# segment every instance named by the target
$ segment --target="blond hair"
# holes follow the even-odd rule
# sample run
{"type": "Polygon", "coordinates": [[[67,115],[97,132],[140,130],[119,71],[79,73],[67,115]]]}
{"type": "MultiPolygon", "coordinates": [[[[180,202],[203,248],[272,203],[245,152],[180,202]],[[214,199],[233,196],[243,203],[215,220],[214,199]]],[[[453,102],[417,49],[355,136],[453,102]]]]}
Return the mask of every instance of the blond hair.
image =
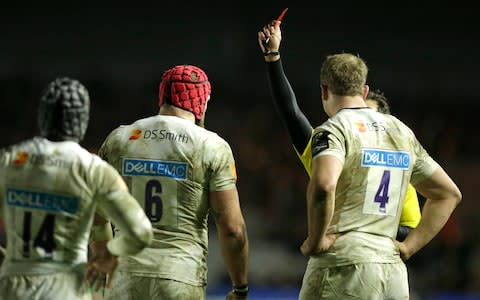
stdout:
{"type": "Polygon", "coordinates": [[[341,53],[327,56],[321,67],[320,78],[320,83],[327,86],[330,91],[335,94],[341,96],[349,96],[362,95],[363,89],[366,83],[368,72],[368,68],[364,60],[358,56],[348,53],[341,53]]]}

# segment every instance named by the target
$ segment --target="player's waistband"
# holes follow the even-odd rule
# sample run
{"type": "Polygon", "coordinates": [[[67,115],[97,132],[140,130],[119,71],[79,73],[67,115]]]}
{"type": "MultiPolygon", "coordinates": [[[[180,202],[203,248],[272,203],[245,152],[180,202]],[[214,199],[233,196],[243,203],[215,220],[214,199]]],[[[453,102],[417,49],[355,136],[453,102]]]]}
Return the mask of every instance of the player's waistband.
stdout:
{"type": "Polygon", "coordinates": [[[393,240],[389,237],[376,235],[369,233],[354,231],[353,231],[340,235],[328,251],[312,256],[309,263],[313,263],[319,267],[326,267],[336,265],[338,266],[359,263],[396,263],[401,262],[399,251],[393,240]]]}
{"type": "Polygon", "coordinates": [[[84,272],[86,267],[86,263],[73,264],[60,263],[44,262],[20,262],[4,261],[1,267],[0,276],[25,275],[39,275],[56,273],[63,272],[84,272]]]}

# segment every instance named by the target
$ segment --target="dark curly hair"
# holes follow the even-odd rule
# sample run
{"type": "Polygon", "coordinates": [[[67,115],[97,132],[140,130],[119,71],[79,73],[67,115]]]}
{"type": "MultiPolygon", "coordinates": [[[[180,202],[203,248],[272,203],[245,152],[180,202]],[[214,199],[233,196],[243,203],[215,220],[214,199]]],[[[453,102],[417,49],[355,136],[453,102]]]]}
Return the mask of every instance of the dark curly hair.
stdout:
{"type": "Polygon", "coordinates": [[[385,114],[391,114],[390,107],[388,103],[388,99],[387,98],[381,90],[377,89],[373,90],[370,90],[367,96],[367,100],[372,100],[377,102],[378,106],[378,111],[385,114]]]}

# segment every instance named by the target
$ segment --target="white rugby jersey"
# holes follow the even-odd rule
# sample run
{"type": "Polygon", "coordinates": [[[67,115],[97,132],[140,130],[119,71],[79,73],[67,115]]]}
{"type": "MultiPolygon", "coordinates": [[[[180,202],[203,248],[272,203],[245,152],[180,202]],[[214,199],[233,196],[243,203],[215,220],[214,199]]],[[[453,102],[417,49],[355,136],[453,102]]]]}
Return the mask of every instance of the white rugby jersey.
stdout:
{"type": "Polygon", "coordinates": [[[99,151],[99,155],[113,165],[121,173],[134,196],[140,203],[152,223],[154,230],[154,240],[151,246],[136,255],[120,260],[119,269],[144,276],[167,278],[195,285],[206,285],[208,242],[208,234],[209,192],[234,188],[236,183],[236,175],[234,158],[229,144],[217,134],[200,127],[189,121],[175,116],[157,115],[139,120],[128,126],[121,126],[110,133],[99,151]]]}
{"type": "MultiPolygon", "coordinates": [[[[135,228],[136,234],[151,233],[151,227],[146,218],[141,222],[143,212],[134,199],[128,193],[117,171],[96,155],[88,152],[77,143],[69,141],[53,142],[41,137],[37,137],[3,149],[0,153],[0,216],[4,221],[7,237],[6,257],[2,266],[2,274],[19,274],[48,273],[58,271],[69,271],[73,268],[84,266],[87,260],[88,242],[94,214],[97,210],[103,215],[110,216],[123,228],[135,228]],[[128,209],[129,215],[124,215],[128,209]]],[[[133,240],[128,238],[123,242],[131,244],[133,240]]]]}
{"type": "MultiPolygon", "coordinates": [[[[377,259],[373,252],[351,251],[357,241],[364,247],[370,247],[379,249],[383,247],[394,253],[393,241],[396,235],[404,198],[409,182],[415,184],[432,175],[438,164],[432,159],[418,141],[412,131],[403,123],[393,116],[380,113],[368,108],[354,108],[352,109],[342,109],[331,118],[315,129],[312,139],[312,159],[324,155],[333,155],[343,163],[343,170],[338,181],[336,191],[334,214],[327,233],[345,233],[349,232],[368,233],[354,242],[350,242],[348,249],[343,255],[347,258],[362,256],[362,259],[377,259]],[[378,244],[378,239],[383,237],[384,241],[378,244]]],[[[336,252],[334,260],[341,261],[343,256],[336,252]]],[[[343,245],[342,237],[337,240],[336,245],[343,245]]],[[[330,252],[334,253],[338,248],[334,246],[330,252]]]]}

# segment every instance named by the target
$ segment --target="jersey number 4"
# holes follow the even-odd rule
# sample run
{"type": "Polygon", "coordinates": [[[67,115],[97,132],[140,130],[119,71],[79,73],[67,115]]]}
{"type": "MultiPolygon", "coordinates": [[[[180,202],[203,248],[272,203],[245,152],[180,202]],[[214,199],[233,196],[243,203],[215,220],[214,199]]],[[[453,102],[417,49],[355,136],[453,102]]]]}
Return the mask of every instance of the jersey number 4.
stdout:
{"type": "MultiPolygon", "coordinates": [[[[40,228],[33,242],[33,247],[37,248],[42,248],[45,253],[45,258],[52,258],[52,253],[56,246],[55,244],[54,237],[55,215],[51,214],[47,214],[44,219],[40,228]]],[[[32,212],[24,212],[23,231],[23,257],[30,257],[31,232],[32,230],[31,226],[32,220],[32,212]]]]}
{"type": "Polygon", "coordinates": [[[380,207],[379,208],[380,212],[385,212],[386,210],[386,205],[388,202],[389,198],[388,194],[389,190],[390,176],[390,172],[389,170],[385,170],[383,174],[381,179],[380,184],[375,194],[374,201],[375,202],[379,203],[380,207]]]}

